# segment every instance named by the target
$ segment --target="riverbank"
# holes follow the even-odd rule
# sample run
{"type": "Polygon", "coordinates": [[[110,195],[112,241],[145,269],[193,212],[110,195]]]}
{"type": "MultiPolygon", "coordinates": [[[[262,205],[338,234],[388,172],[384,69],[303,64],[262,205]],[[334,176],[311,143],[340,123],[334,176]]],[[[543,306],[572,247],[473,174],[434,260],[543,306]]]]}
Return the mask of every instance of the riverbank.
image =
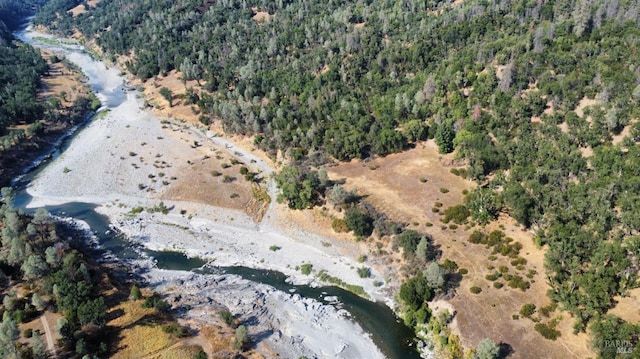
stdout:
{"type": "MultiPolygon", "coordinates": [[[[392,304],[392,298],[385,292],[384,279],[374,269],[370,270],[371,276],[362,278],[356,270],[365,265],[357,261],[358,248],[331,238],[323,238],[300,231],[281,231],[277,226],[288,221],[277,211],[270,209],[267,215],[270,219],[260,224],[254,222],[243,210],[251,199],[251,183],[238,180],[224,181],[225,177],[235,177],[241,162],[255,171],[265,174],[270,169],[267,164],[222,139],[200,131],[177,121],[160,120],[146,110],[141,94],[134,91],[125,92],[122,79],[114,69],[109,69],[85,56],[74,53],[68,56],[89,74],[91,84],[110,111],[87,125],[73,140],[65,151],[42,171],[26,189],[32,200],[29,207],[76,202],[94,203],[99,213],[107,215],[115,228],[146,248],[157,250],[175,250],[205,259],[216,265],[236,265],[281,271],[298,283],[318,284],[317,274],[326,274],[335,280],[361,289],[363,295],[392,304]],[[192,201],[177,189],[197,177],[199,185],[224,196],[226,200],[210,204],[192,201]],[[228,172],[217,176],[201,169],[207,166],[228,172]]],[[[274,347],[301,342],[298,352],[331,357],[381,357],[380,352],[357,324],[336,314],[335,308],[261,287],[260,296],[269,296],[272,306],[285,308],[260,319],[259,324],[276,328],[282,325],[297,335],[292,341],[282,344],[274,340],[274,347]],[[334,338],[335,333],[340,333],[339,347],[328,346],[325,338],[334,338]],[[291,305],[302,305],[309,312],[299,316],[291,305]],[[318,327],[318,321],[326,323],[318,327]],[[325,352],[330,347],[333,353],[325,352]]],[[[216,320],[215,304],[203,303],[205,307],[198,309],[209,313],[210,320],[216,320]]],[[[267,192],[273,195],[275,189],[266,175],[267,192]]],[[[239,287],[235,295],[241,298],[245,296],[244,287],[239,287]]],[[[162,283],[151,282],[153,288],[163,289],[162,283]]],[[[260,333],[250,330],[250,335],[260,337],[260,333]]],[[[280,329],[279,338],[287,333],[280,329]]],[[[271,208],[281,206],[272,202],[271,208]]]]}
{"type": "Polygon", "coordinates": [[[52,57],[52,52],[47,50],[41,50],[41,55],[47,62],[49,69],[46,75],[41,78],[41,85],[37,92],[37,102],[49,111],[48,119],[41,119],[37,125],[19,125],[8,129],[13,132],[22,132],[23,136],[11,148],[4,148],[0,157],[0,187],[8,186],[23,174],[51,155],[64,139],[69,136],[91,116],[95,109],[77,107],[80,102],[91,103],[92,94],[90,86],[83,81],[83,74],[64,61],[52,57]],[[58,103],[57,108],[52,108],[51,103],[58,103]]]}
{"type": "Polygon", "coordinates": [[[371,339],[359,326],[349,319],[348,312],[312,299],[276,290],[270,286],[249,281],[234,275],[204,275],[185,272],[158,270],[154,269],[144,275],[151,287],[160,292],[168,294],[168,300],[174,307],[191,308],[181,312],[180,317],[183,322],[200,327],[219,321],[219,310],[229,310],[239,324],[244,325],[248,328],[252,344],[258,352],[268,357],[276,353],[278,357],[291,358],[305,357],[338,358],[384,358],[381,352],[371,344],[371,339]]]}

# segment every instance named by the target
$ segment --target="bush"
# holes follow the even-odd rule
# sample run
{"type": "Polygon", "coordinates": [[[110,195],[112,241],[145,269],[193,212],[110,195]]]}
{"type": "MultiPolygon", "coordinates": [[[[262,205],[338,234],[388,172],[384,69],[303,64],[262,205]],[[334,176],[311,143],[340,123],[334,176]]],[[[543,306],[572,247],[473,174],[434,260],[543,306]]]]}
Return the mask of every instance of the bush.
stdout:
{"type": "Polygon", "coordinates": [[[368,278],[371,276],[371,272],[370,268],[366,267],[362,267],[357,269],[357,272],[360,278],[368,278]]]}
{"type": "Polygon", "coordinates": [[[140,289],[137,285],[133,285],[131,288],[130,293],[130,298],[134,300],[137,300],[141,298],[142,296],[140,289]]]}
{"type": "Polygon", "coordinates": [[[470,288],[470,292],[474,294],[478,294],[483,291],[482,290],[480,287],[474,286],[470,288]]]}
{"type": "Polygon", "coordinates": [[[444,215],[443,222],[447,224],[450,220],[458,224],[464,224],[469,216],[470,212],[466,206],[461,204],[461,205],[452,206],[444,210],[444,215]]]}
{"type": "Polygon", "coordinates": [[[346,211],[345,216],[345,221],[350,230],[352,230],[357,237],[361,237],[365,238],[370,236],[372,233],[374,228],[373,223],[373,219],[366,213],[362,210],[355,208],[351,208],[346,211]]]}
{"type": "Polygon", "coordinates": [[[180,325],[177,323],[173,322],[163,326],[162,328],[164,332],[170,334],[170,335],[175,337],[180,338],[188,336],[188,331],[185,327],[180,325]]]}
{"type": "Polygon", "coordinates": [[[235,323],[233,315],[230,311],[226,309],[221,309],[218,313],[223,322],[230,327],[235,327],[235,323]]]}
{"type": "Polygon", "coordinates": [[[530,288],[530,284],[529,282],[524,280],[522,277],[515,275],[509,280],[508,285],[513,288],[518,288],[522,290],[523,291],[525,291],[530,288]]]}
{"type": "Polygon", "coordinates": [[[449,192],[450,191],[446,188],[442,187],[438,190],[442,193],[445,194],[449,192]]]}
{"type": "Polygon", "coordinates": [[[245,350],[248,344],[249,344],[249,340],[247,330],[245,326],[244,325],[240,325],[236,330],[236,335],[234,341],[232,345],[234,349],[239,350],[245,350]]]}
{"type": "Polygon", "coordinates": [[[483,242],[486,236],[485,235],[485,234],[477,230],[476,230],[469,236],[468,240],[470,243],[479,244],[483,242]]]}
{"type": "Polygon", "coordinates": [[[269,247],[270,250],[275,252],[276,251],[280,250],[281,248],[281,247],[274,245],[273,245],[269,247]]]}
{"type": "Polygon", "coordinates": [[[557,306],[558,304],[554,302],[553,302],[548,305],[540,308],[539,313],[544,316],[546,317],[550,317],[548,316],[557,309],[557,306]]]}
{"type": "Polygon", "coordinates": [[[534,314],[536,310],[536,306],[533,304],[529,303],[522,306],[519,312],[523,317],[527,317],[527,318],[534,314]]]}
{"type": "Polygon", "coordinates": [[[307,264],[303,264],[300,269],[302,274],[306,275],[310,275],[312,270],[313,266],[312,264],[306,263],[307,264]]]}
{"type": "Polygon", "coordinates": [[[493,284],[494,288],[499,289],[503,287],[503,283],[501,282],[495,281],[497,282],[493,282],[493,284]]]}
{"type": "Polygon", "coordinates": [[[31,338],[33,335],[33,330],[32,328],[28,328],[23,331],[23,336],[26,338],[31,338]]]}
{"type": "Polygon", "coordinates": [[[534,329],[541,334],[544,338],[552,340],[556,340],[561,334],[558,330],[555,329],[555,326],[551,325],[552,326],[542,323],[539,323],[535,324],[534,329]]]}
{"type": "Polygon", "coordinates": [[[345,220],[343,219],[338,218],[334,218],[332,221],[332,228],[335,232],[339,233],[343,233],[348,232],[350,230],[345,220]]]}

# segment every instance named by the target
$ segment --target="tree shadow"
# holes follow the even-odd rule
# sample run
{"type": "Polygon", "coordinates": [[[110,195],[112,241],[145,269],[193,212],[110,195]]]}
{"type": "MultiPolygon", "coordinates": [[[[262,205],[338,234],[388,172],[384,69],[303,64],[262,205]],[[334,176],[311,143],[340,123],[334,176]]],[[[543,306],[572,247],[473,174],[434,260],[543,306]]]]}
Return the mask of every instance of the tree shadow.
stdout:
{"type": "Polygon", "coordinates": [[[511,355],[515,352],[512,347],[512,346],[507,343],[502,342],[498,345],[499,349],[499,352],[497,356],[498,359],[502,359],[506,358],[511,355]]]}
{"type": "Polygon", "coordinates": [[[257,344],[273,335],[274,331],[271,329],[269,329],[250,336],[253,344],[253,347],[257,347],[257,344]]]}

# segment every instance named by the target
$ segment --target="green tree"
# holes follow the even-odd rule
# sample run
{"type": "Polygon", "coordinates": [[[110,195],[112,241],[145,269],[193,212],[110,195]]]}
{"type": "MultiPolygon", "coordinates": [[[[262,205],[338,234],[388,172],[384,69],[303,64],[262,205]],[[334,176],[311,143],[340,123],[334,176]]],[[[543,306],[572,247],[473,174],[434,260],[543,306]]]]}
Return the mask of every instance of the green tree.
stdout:
{"type": "Polygon", "coordinates": [[[16,322],[12,319],[8,312],[5,312],[3,316],[3,320],[0,324],[0,353],[2,357],[8,359],[13,358],[17,358],[17,348],[16,344],[20,336],[20,332],[16,322]]]}
{"type": "Polygon", "coordinates": [[[360,238],[365,238],[371,235],[374,229],[373,220],[365,211],[357,208],[349,208],[345,213],[345,220],[347,225],[349,229],[353,231],[356,236],[360,238]]]}
{"type": "Polygon", "coordinates": [[[445,273],[443,269],[436,262],[432,262],[427,268],[424,272],[424,277],[429,287],[440,292],[443,288],[445,283],[445,273]]]}
{"type": "Polygon", "coordinates": [[[476,350],[473,356],[474,359],[494,359],[498,357],[500,349],[491,339],[485,338],[480,341],[476,350]]]}
{"type": "Polygon", "coordinates": [[[440,153],[444,154],[452,152],[454,150],[454,146],[453,142],[455,137],[455,131],[452,120],[446,120],[441,123],[438,127],[435,136],[435,140],[438,147],[440,153]]]}
{"type": "Polygon", "coordinates": [[[46,347],[42,338],[38,331],[33,332],[31,349],[33,356],[34,359],[45,359],[49,357],[46,347]]]}
{"type": "Polygon", "coordinates": [[[170,108],[171,107],[173,106],[173,95],[172,91],[168,88],[166,87],[162,87],[159,91],[160,95],[168,102],[170,108]]]}
{"type": "Polygon", "coordinates": [[[134,284],[131,288],[130,293],[130,298],[134,300],[139,300],[142,296],[140,289],[137,285],[134,284]]]}
{"type": "Polygon", "coordinates": [[[235,337],[233,344],[233,348],[240,350],[244,350],[246,349],[248,344],[249,344],[249,339],[247,330],[245,326],[241,325],[236,328],[235,337]]]}

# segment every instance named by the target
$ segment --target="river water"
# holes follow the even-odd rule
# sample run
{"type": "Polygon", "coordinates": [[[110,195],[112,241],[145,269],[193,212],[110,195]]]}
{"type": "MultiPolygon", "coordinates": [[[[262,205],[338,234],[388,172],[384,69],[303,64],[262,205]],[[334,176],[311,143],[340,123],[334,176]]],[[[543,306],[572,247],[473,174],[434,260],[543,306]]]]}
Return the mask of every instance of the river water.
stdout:
{"type": "MultiPolygon", "coordinates": [[[[145,256],[153,258],[158,268],[172,270],[192,270],[199,273],[222,273],[237,274],[248,280],[270,285],[279,290],[287,292],[295,292],[304,297],[312,298],[327,303],[326,298],[337,298],[338,306],[348,311],[366,332],[370,333],[374,342],[388,358],[420,358],[414,346],[413,333],[385,304],[369,301],[335,286],[323,287],[290,284],[284,274],[278,272],[241,267],[204,267],[206,261],[196,258],[189,258],[181,253],[167,251],[157,252],[135,248],[124,236],[116,234],[112,231],[108,218],[95,212],[96,204],[72,202],[46,208],[53,214],[73,218],[87,223],[100,242],[101,247],[121,259],[135,259],[145,256]]],[[[65,55],[67,59],[81,68],[94,91],[106,109],[119,106],[127,97],[121,77],[113,74],[118,70],[108,68],[101,62],[93,59],[82,51],[82,47],[62,42],[56,43],[55,38],[43,41],[33,33],[25,30],[15,34],[19,39],[34,46],[51,50],[65,55]]],[[[24,189],[34,177],[51,162],[45,159],[19,182],[19,194],[14,205],[24,209],[31,199],[24,189]]],[[[52,159],[70,145],[70,139],[62,142],[53,154],[52,159]]]]}

